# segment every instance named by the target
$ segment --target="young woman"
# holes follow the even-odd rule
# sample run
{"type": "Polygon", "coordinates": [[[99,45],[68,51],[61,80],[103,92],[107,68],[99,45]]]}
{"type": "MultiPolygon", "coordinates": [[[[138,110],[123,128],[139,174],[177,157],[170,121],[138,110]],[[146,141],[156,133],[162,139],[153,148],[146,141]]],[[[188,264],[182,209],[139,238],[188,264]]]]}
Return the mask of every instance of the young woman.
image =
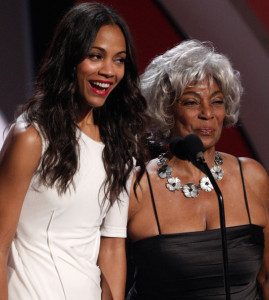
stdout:
{"type": "Polygon", "coordinates": [[[101,269],[104,287],[111,287],[103,290],[102,298],[124,299],[125,282],[125,261],[124,238],[126,234],[126,227],[128,203],[129,179],[135,161],[143,167],[143,148],[142,135],[144,128],[144,112],[146,104],[138,89],[138,75],[134,57],[134,51],[128,29],[125,23],[112,9],[97,3],[84,3],[75,6],[64,16],[57,28],[53,40],[37,78],[34,96],[23,106],[22,113],[17,119],[9,134],[1,151],[0,166],[0,300],[22,300],[101,299],[100,274],[101,269]],[[103,236],[99,254],[100,236],[103,236]]]}

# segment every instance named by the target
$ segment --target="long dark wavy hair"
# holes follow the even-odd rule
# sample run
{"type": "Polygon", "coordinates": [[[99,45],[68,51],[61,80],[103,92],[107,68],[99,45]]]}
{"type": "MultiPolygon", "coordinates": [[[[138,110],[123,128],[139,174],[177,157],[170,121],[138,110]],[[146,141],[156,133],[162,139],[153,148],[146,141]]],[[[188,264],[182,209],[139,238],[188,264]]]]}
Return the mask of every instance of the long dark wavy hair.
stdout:
{"type": "Polygon", "coordinates": [[[58,193],[65,193],[69,187],[78,168],[79,154],[79,148],[76,123],[79,115],[79,100],[76,96],[77,90],[77,65],[87,57],[100,28],[105,25],[118,25],[121,29],[126,41],[127,54],[124,77],[108,97],[104,105],[93,109],[94,122],[99,126],[101,139],[105,146],[103,152],[102,157],[106,174],[106,178],[104,182],[105,196],[112,204],[123,190],[127,191],[126,182],[135,165],[141,166],[136,181],[136,187],[145,170],[146,143],[143,137],[147,118],[145,113],[146,103],[144,98],[139,91],[138,72],[134,56],[134,48],[128,27],[121,17],[111,8],[99,3],[94,2],[77,4],[67,12],[57,27],[51,44],[46,55],[37,77],[34,96],[22,106],[20,113],[24,113],[26,121],[30,125],[36,122],[47,141],[47,146],[41,160],[41,169],[40,174],[42,182],[47,186],[57,188],[58,193]]]}

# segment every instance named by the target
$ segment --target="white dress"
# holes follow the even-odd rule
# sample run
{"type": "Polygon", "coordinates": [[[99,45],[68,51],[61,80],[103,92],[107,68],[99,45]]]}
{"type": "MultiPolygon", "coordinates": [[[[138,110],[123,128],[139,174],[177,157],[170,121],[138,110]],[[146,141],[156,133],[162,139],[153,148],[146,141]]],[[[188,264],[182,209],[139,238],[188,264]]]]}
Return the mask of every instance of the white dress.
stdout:
{"type": "MultiPolygon", "coordinates": [[[[34,174],[24,201],[16,233],[11,246],[8,265],[8,300],[101,300],[100,277],[100,270],[97,264],[101,235],[113,237],[126,237],[126,229],[128,205],[128,197],[124,192],[119,198],[123,201],[116,202],[110,209],[108,199],[102,208],[103,191],[99,191],[105,177],[105,172],[102,160],[102,153],[104,145],[91,139],[81,132],[79,140],[80,152],[80,158],[79,169],[74,178],[75,188],[60,197],[56,190],[38,185],[38,175],[34,174]]],[[[130,188],[130,178],[127,186],[130,188]]],[[[43,150],[45,146],[42,138],[43,150]]]]}

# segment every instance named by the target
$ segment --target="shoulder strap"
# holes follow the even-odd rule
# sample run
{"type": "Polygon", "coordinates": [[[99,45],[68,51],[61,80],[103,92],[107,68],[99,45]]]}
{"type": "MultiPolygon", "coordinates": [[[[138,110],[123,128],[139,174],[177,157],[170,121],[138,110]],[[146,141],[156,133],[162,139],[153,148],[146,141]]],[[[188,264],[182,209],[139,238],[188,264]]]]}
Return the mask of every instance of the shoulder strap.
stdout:
{"type": "Polygon", "coordinates": [[[159,234],[160,235],[161,235],[161,231],[159,221],[156,207],[153,193],[150,179],[147,169],[146,172],[147,177],[150,190],[151,197],[154,210],[154,212],[158,228],[159,234]]]}
{"type": "Polygon", "coordinates": [[[237,158],[239,165],[240,171],[242,182],[244,194],[244,197],[247,211],[249,220],[249,223],[252,224],[251,221],[251,219],[249,209],[247,198],[247,196],[245,186],[244,179],[243,175],[241,162],[239,158],[237,158]]]}

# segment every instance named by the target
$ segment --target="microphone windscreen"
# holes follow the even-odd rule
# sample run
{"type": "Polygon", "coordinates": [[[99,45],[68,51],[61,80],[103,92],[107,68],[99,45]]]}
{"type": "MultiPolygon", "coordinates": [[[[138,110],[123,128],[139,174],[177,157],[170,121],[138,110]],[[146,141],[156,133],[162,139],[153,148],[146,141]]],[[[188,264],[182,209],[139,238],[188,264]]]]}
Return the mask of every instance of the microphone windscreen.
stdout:
{"type": "Polygon", "coordinates": [[[184,143],[186,150],[189,154],[191,157],[196,159],[198,153],[200,152],[204,152],[204,149],[203,144],[201,140],[197,135],[193,134],[188,134],[184,139],[184,143]]]}
{"type": "Polygon", "coordinates": [[[180,137],[175,137],[171,139],[169,145],[170,152],[175,156],[181,159],[185,160],[187,159],[187,155],[186,150],[184,144],[184,139],[180,137]]]}
{"type": "Polygon", "coordinates": [[[183,160],[189,160],[193,159],[196,160],[196,157],[199,152],[203,152],[204,151],[203,144],[199,137],[197,135],[193,134],[189,134],[183,138],[179,137],[175,137],[170,140],[170,145],[169,143],[170,151],[174,156],[175,156],[183,160]]]}

